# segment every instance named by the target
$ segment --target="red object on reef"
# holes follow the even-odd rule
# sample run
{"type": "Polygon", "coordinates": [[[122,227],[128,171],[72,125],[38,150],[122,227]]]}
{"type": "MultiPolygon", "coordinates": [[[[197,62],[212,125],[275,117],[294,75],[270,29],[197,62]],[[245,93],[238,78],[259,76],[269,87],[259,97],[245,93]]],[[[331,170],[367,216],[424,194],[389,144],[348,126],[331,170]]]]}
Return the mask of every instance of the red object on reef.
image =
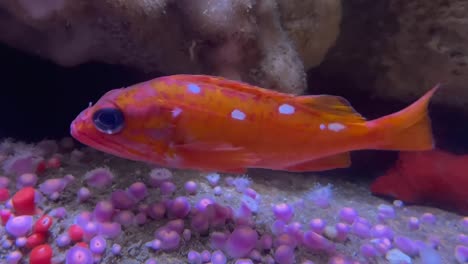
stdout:
{"type": "Polygon", "coordinates": [[[41,174],[45,172],[47,168],[46,163],[44,160],[41,160],[37,165],[36,170],[36,174],[41,174]]]}
{"type": "Polygon", "coordinates": [[[53,219],[51,216],[47,215],[44,215],[36,221],[34,225],[34,232],[45,233],[47,233],[53,223],[53,219]]]}
{"type": "Polygon", "coordinates": [[[401,152],[396,165],[385,174],[374,181],[371,186],[371,190],[373,194],[389,196],[396,198],[408,203],[423,204],[432,204],[445,209],[455,210],[460,213],[464,214],[468,214],[468,155],[457,155],[440,150],[431,150],[433,151],[411,152],[401,152]]]}
{"type": "Polygon", "coordinates": [[[61,164],[61,161],[59,157],[53,157],[49,159],[48,159],[46,163],[46,168],[50,168],[55,169],[60,168],[61,164]]]}
{"type": "Polygon", "coordinates": [[[83,248],[88,248],[88,244],[84,242],[79,242],[75,244],[77,245],[75,246],[85,247],[83,248]]]}
{"type": "Polygon", "coordinates": [[[34,215],[35,213],[35,189],[31,187],[25,187],[20,190],[15,194],[13,195],[12,199],[12,203],[15,210],[15,215],[19,216],[20,215],[34,215]]]}
{"type": "Polygon", "coordinates": [[[0,222],[3,226],[7,223],[9,219],[12,215],[11,211],[8,209],[0,209],[0,222]]]}
{"type": "Polygon", "coordinates": [[[35,247],[44,243],[45,243],[48,237],[47,233],[41,233],[37,232],[39,233],[34,233],[27,238],[26,247],[29,248],[35,248],[35,247]]]}
{"type": "Polygon", "coordinates": [[[0,188],[0,203],[4,202],[8,200],[10,196],[10,193],[8,189],[6,188],[0,188]]]}
{"type": "Polygon", "coordinates": [[[52,249],[50,245],[46,244],[42,244],[42,245],[37,246],[31,251],[29,264],[48,264],[52,263],[53,250],[52,249]]]}
{"type": "Polygon", "coordinates": [[[68,230],[68,234],[72,241],[76,242],[80,242],[83,238],[84,232],[82,228],[78,225],[76,224],[74,224],[70,226],[68,230]]]}

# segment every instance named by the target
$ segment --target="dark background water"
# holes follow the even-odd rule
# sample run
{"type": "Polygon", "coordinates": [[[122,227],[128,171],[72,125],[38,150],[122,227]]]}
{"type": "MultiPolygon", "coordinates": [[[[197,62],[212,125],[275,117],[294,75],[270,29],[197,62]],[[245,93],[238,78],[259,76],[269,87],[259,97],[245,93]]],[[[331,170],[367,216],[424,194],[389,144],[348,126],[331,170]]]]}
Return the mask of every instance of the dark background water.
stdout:
{"type": "MultiPolygon", "coordinates": [[[[90,101],[94,102],[98,99],[108,90],[129,85],[156,77],[154,74],[150,76],[134,70],[118,66],[99,63],[89,63],[75,67],[64,68],[42,59],[21,52],[4,45],[0,45],[0,70],[1,74],[0,91],[0,138],[9,137],[28,142],[34,142],[45,138],[56,139],[69,135],[69,125],[79,112],[85,108],[90,101]]],[[[361,92],[345,73],[331,73],[319,67],[308,72],[309,87],[314,87],[314,93],[323,93],[343,96],[348,99],[358,112],[371,119],[400,110],[409,104],[371,99],[367,93],[361,92]]],[[[433,127],[438,147],[458,153],[466,153],[468,142],[468,118],[459,111],[436,105],[431,105],[430,112],[433,122],[433,127]]],[[[351,171],[361,174],[362,170],[367,170],[366,175],[373,175],[372,171],[379,173],[392,164],[396,157],[397,152],[377,151],[358,151],[353,154],[353,166],[351,171]]]]}
{"type": "Polygon", "coordinates": [[[69,124],[81,110],[87,107],[90,101],[95,102],[102,94],[111,89],[129,85],[139,81],[139,74],[135,71],[119,66],[96,63],[90,63],[74,67],[65,68],[55,65],[49,61],[34,57],[4,45],[0,45],[0,70],[1,74],[0,113],[0,137],[12,137],[16,139],[28,141],[36,141],[46,138],[58,138],[69,135],[69,124]]]}

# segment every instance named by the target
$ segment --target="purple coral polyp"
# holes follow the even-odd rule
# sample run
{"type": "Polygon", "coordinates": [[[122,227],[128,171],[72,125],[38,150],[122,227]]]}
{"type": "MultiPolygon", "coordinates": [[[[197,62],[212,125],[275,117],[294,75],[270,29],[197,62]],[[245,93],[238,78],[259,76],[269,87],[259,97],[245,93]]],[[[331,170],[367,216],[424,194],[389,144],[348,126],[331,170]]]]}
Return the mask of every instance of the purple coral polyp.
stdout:
{"type": "Polygon", "coordinates": [[[8,188],[10,184],[10,179],[4,176],[0,176],[0,188],[8,188]]]}
{"type": "Polygon", "coordinates": [[[293,208],[288,204],[284,203],[280,203],[273,206],[273,210],[275,217],[279,220],[281,220],[287,223],[291,220],[294,214],[293,208]]]}
{"type": "MultiPolygon", "coordinates": [[[[105,200],[97,203],[93,212],[93,216],[95,220],[102,222],[108,222],[112,220],[114,213],[114,204],[109,201],[105,200]]],[[[90,216],[88,220],[92,219],[90,218],[90,216]]]]}
{"type": "Polygon", "coordinates": [[[160,202],[156,202],[149,205],[146,212],[148,216],[155,220],[159,220],[163,218],[166,212],[166,207],[164,203],[160,202]]]}
{"type": "Polygon", "coordinates": [[[95,169],[90,171],[85,174],[84,178],[86,182],[88,185],[98,189],[103,189],[109,187],[112,183],[114,176],[112,172],[107,168],[97,168],[95,169]]]}
{"type": "Polygon", "coordinates": [[[116,238],[121,234],[122,230],[122,226],[118,223],[110,222],[112,223],[99,223],[98,226],[98,234],[102,235],[105,238],[111,239],[116,238]]]}
{"type": "Polygon", "coordinates": [[[111,193],[111,200],[114,207],[114,208],[119,209],[130,209],[134,207],[136,203],[135,199],[126,191],[122,190],[117,190],[111,193]]]}
{"type": "Polygon", "coordinates": [[[41,184],[39,186],[39,190],[43,193],[47,195],[50,195],[54,193],[59,193],[63,191],[66,187],[67,185],[67,181],[62,178],[57,178],[53,179],[49,179],[45,181],[41,184]]]}
{"type": "Polygon", "coordinates": [[[226,242],[225,246],[225,250],[227,254],[234,258],[246,257],[251,250],[254,249],[258,240],[258,235],[256,231],[249,227],[245,226],[237,226],[231,234],[226,242]]]}
{"type": "Polygon", "coordinates": [[[173,230],[167,229],[163,229],[156,233],[156,238],[160,240],[161,242],[161,249],[166,250],[174,250],[178,248],[181,241],[181,239],[180,234],[173,230]]]}
{"type": "Polygon", "coordinates": [[[170,206],[168,208],[168,216],[172,218],[183,218],[187,216],[190,212],[191,208],[191,206],[187,198],[185,197],[178,197],[176,198],[170,202],[170,206]]]}
{"type": "Polygon", "coordinates": [[[187,181],[184,186],[185,190],[186,190],[187,194],[191,195],[195,195],[197,192],[198,188],[198,184],[194,181],[187,181]]]}
{"type": "Polygon", "coordinates": [[[155,187],[153,188],[160,187],[163,182],[170,181],[173,177],[172,172],[167,169],[163,168],[156,168],[152,170],[149,175],[149,182],[150,186],[155,187]]]}
{"type": "Polygon", "coordinates": [[[293,248],[289,247],[291,246],[283,245],[281,245],[275,250],[274,257],[277,263],[282,264],[294,264],[295,262],[295,256],[293,248]]]}
{"type": "Polygon", "coordinates": [[[391,239],[393,239],[394,233],[392,229],[388,226],[380,224],[378,224],[371,228],[371,236],[374,238],[380,238],[385,237],[391,239]]]}
{"type": "Polygon", "coordinates": [[[411,239],[407,237],[403,236],[396,236],[394,239],[394,241],[395,247],[399,249],[403,252],[411,256],[414,256],[418,254],[418,248],[416,242],[411,239]]]}
{"type": "Polygon", "coordinates": [[[324,220],[319,218],[313,218],[315,219],[310,220],[309,224],[309,228],[316,233],[321,234],[322,234],[327,224],[328,223],[324,220]]]}
{"type": "Polygon", "coordinates": [[[303,236],[303,242],[306,247],[311,250],[317,251],[323,250],[328,251],[333,249],[334,248],[334,244],[332,243],[324,237],[312,231],[306,231],[303,236]]]}
{"type": "Polygon", "coordinates": [[[28,215],[23,215],[25,216],[21,216],[11,217],[7,222],[5,228],[7,232],[8,233],[13,236],[19,238],[17,237],[22,237],[28,234],[32,229],[33,221],[33,217],[28,215]]]}
{"type": "Polygon", "coordinates": [[[341,209],[339,213],[339,219],[344,222],[350,224],[352,224],[358,215],[358,214],[354,208],[349,207],[345,207],[341,209]]]}
{"type": "Polygon", "coordinates": [[[89,247],[92,253],[93,252],[95,254],[103,254],[105,251],[107,246],[107,242],[105,238],[101,236],[96,236],[92,238],[89,244],[89,247]]]}
{"type": "Polygon", "coordinates": [[[66,256],[65,264],[92,264],[94,263],[94,259],[91,251],[87,248],[79,246],[73,246],[67,251],[66,256]]]}
{"type": "Polygon", "coordinates": [[[25,174],[21,174],[17,179],[16,188],[19,189],[26,187],[34,187],[36,184],[38,180],[38,178],[36,174],[34,173],[23,173],[25,174]]]}
{"type": "Polygon", "coordinates": [[[128,187],[128,192],[136,201],[140,201],[144,199],[148,194],[147,188],[145,184],[142,182],[136,182],[132,184],[131,184],[129,188],[128,187]]]}

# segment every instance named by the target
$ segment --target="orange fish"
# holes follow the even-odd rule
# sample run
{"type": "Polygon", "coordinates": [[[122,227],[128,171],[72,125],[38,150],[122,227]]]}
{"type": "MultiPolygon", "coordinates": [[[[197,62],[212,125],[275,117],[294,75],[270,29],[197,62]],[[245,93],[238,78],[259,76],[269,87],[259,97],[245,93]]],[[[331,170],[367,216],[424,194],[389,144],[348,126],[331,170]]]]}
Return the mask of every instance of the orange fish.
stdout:
{"type": "Polygon", "coordinates": [[[384,175],[378,178],[372,183],[371,188],[372,193],[379,195],[390,196],[408,203],[423,204],[431,204],[448,209],[453,209],[463,214],[468,214],[468,155],[462,155],[460,156],[439,150],[415,152],[400,152],[398,161],[395,166],[384,175]]]}
{"type": "Polygon", "coordinates": [[[342,97],[325,95],[301,96],[286,94],[219,77],[200,75],[174,75],[154,79],[125,88],[109,91],[94,105],[81,112],[71,124],[71,135],[80,142],[101,151],[128,159],[147,162],[166,167],[236,173],[244,173],[247,168],[260,168],[298,172],[303,171],[316,171],[347,167],[351,164],[349,151],[364,149],[399,150],[415,151],[433,149],[433,139],[427,109],[429,102],[437,87],[433,88],[417,101],[402,111],[368,122],[342,97]]]}

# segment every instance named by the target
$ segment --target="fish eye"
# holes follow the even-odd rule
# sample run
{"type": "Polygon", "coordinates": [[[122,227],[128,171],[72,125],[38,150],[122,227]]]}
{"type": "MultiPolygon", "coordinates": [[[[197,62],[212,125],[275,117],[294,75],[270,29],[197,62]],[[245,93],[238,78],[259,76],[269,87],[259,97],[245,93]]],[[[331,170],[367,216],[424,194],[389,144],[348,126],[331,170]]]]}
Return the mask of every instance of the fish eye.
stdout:
{"type": "Polygon", "coordinates": [[[121,131],[124,126],[124,118],[123,114],[119,109],[115,108],[104,108],[96,111],[93,115],[93,121],[94,125],[98,131],[108,134],[115,134],[121,131]]]}

